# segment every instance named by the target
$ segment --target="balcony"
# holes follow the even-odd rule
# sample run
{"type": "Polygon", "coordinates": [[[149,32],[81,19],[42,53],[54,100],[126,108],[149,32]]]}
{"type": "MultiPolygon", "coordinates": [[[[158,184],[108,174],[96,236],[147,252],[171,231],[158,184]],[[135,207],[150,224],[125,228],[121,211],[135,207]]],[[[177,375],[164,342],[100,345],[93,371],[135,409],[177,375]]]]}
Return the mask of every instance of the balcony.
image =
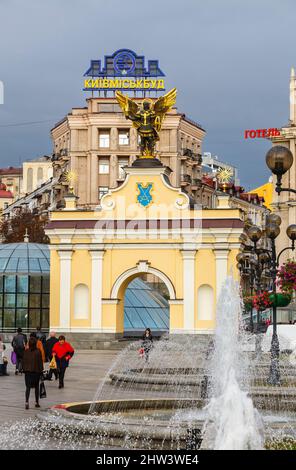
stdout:
{"type": "Polygon", "coordinates": [[[195,179],[192,179],[191,188],[194,192],[195,191],[201,188],[202,184],[201,179],[197,178],[193,178],[195,179]]]}
{"type": "Polygon", "coordinates": [[[193,153],[191,149],[187,148],[183,148],[182,151],[182,156],[186,156],[187,157],[192,158],[193,153]]]}
{"type": "Polygon", "coordinates": [[[183,174],[185,175],[181,175],[181,186],[186,186],[190,184],[191,182],[191,176],[187,174],[183,174]]]}

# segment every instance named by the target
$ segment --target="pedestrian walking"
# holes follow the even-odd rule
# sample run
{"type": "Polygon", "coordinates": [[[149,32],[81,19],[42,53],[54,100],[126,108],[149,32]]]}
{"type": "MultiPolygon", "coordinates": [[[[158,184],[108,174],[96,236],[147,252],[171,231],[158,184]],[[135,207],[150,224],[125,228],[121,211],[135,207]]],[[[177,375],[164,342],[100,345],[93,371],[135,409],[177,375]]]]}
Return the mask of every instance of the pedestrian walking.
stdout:
{"type": "Polygon", "coordinates": [[[22,333],[22,328],[18,328],[17,331],[16,335],[14,336],[11,344],[16,355],[16,366],[15,375],[18,375],[19,372],[22,373],[22,361],[26,345],[27,345],[27,337],[26,335],[22,333]]]}
{"type": "Polygon", "coordinates": [[[43,346],[43,348],[45,348],[46,338],[46,334],[41,331],[41,328],[42,327],[38,326],[36,328],[36,338],[41,341],[41,342],[43,346]]]}
{"type": "Polygon", "coordinates": [[[39,349],[41,354],[43,365],[46,362],[45,351],[42,343],[40,339],[37,338],[37,334],[34,332],[33,331],[30,335],[30,338],[33,337],[36,339],[37,343],[37,349],[39,349]]]}
{"type": "Polygon", "coordinates": [[[153,339],[152,335],[151,330],[150,328],[146,328],[142,338],[142,348],[144,349],[145,359],[147,363],[149,360],[149,355],[153,346],[153,339]]]}
{"type": "MultiPolygon", "coordinates": [[[[52,354],[52,350],[55,344],[59,341],[54,331],[51,331],[49,337],[46,342],[45,345],[45,350],[46,362],[51,362],[53,357],[52,354]]],[[[54,374],[56,381],[58,378],[58,371],[57,369],[50,366],[47,378],[47,380],[52,380],[52,375],[54,374]]]]}
{"type": "Polygon", "coordinates": [[[25,383],[26,387],[25,398],[25,409],[29,409],[29,399],[31,387],[35,389],[35,407],[38,408],[40,407],[39,402],[39,384],[41,375],[43,371],[43,365],[41,353],[37,346],[37,340],[35,337],[31,336],[29,340],[28,347],[24,352],[23,359],[23,369],[25,373],[25,383]]]}
{"type": "Polygon", "coordinates": [[[65,337],[66,336],[60,335],[57,342],[55,343],[52,349],[52,355],[56,360],[59,378],[59,389],[64,388],[64,378],[66,369],[69,365],[69,361],[72,357],[74,353],[74,350],[70,343],[66,342],[65,337]]]}
{"type": "Polygon", "coordinates": [[[0,376],[8,376],[7,369],[8,360],[5,354],[6,347],[2,340],[2,337],[0,337],[0,376]]]}

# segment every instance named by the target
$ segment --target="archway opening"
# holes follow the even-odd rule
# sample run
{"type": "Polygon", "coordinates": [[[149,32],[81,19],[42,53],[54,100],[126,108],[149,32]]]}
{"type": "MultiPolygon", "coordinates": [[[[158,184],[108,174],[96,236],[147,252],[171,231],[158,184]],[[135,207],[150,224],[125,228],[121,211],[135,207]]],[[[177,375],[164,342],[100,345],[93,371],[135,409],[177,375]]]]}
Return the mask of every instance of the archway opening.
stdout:
{"type": "Polygon", "coordinates": [[[156,275],[148,273],[143,273],[136,276],[132,276],[128,281],[125,287],[123,302],[124,306],[124,337],[140,337],[146,328],[150,328],[152,332],[153,336],[161,336],[169,331],[170,311],[169,301],[170,295],[166,284],[156,275]]]}

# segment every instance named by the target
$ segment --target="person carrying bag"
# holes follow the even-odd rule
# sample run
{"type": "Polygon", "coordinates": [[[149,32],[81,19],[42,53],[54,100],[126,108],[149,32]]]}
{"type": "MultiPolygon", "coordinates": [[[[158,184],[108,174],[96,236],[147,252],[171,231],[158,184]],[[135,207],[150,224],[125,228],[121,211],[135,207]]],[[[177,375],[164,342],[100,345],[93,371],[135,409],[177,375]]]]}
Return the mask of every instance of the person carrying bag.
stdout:
{"type": "Polygon", "coordinates": [[[60,335],[58,341],[54,346],[52,350],[52,356],[55,358],[57,366],[59,378],[59,389],[64,388],[64,378],[65,372],[74,353],[74,350],[70,343],[65,342],[65,336],[60,335]]]}
{"type": "Polygon", "coordinates": [[[30,337],[28,348],[24,351],[23,362],[23,369],[25,373],[25,379],[26,391],[25,395],[26,401],[25,408],[29,410],[29,399],[31,387],[35,389],[35,407],[40,409],[39,400],[39,387],[40,379],[42,375],[43,371],[43,365],[42,356],[40,351],[37,347],[37,341],[35,337],[30,337]]]}
{"type": "Polygon", "coordinates": [[[58,339],[56,337],[56,333],[53,331],[51,331],[48,339],[47,340],[45,345],[46,361],[49,362],[49,370],[47,374],[47,380],[51,381],[52,379],[52,375],[54,375],[56,380],[58,379],[58,375],[57,364],[55,358],[52,354],[52,350],[55,344],[58,343],[58,339]]]}

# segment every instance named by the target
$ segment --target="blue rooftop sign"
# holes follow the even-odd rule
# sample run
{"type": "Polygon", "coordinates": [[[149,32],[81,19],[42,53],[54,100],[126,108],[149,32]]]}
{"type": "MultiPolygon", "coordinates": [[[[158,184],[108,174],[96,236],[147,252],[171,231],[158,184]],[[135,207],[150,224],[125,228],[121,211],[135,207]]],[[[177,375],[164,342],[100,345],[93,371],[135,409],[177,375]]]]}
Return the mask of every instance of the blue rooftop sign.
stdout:
{"type": "Polygon", "coordinates": [[[103,65],[100,60],[92,60],[88,69],[85,73],[83,77],[90,77],[84,80],[84,91],[111,90],[121,89],[137,91],[151,91],[164,90],[164,81],[162,77],[166,76],[159,67],[158,60],[148,60],[147,67],[145,64],[145,56],[139,56],[133,51],[129,49],[119,49],[111,55],[105,55],[103,65]]]}

